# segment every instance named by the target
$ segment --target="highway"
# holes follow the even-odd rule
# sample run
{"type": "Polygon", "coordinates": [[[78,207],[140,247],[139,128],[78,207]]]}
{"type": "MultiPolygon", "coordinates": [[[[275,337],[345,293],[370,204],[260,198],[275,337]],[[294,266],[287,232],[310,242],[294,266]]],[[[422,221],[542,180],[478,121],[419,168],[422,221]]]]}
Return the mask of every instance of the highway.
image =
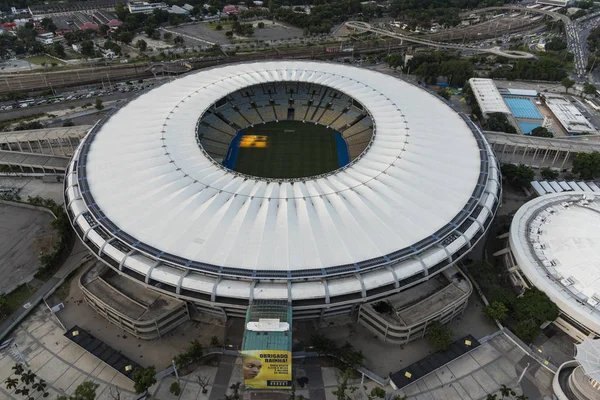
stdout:
{"type": "Polygon", "coordinates": [[[431,47],[449,49],[455,49],[465,51],[470,51],[482,53],[490,53],[508,58],[519,59],[527,59],[535,57],[531,54],[526,52],[509,50],[504,50],[499,47],[482,48],[473,45],[442,42],[437,42],[397,33],[374,27],[367,23],[358,21],[350,21],[345,24],[351,28],[358,30],[367,31],[390,37],[424,45],[431,47]]]}

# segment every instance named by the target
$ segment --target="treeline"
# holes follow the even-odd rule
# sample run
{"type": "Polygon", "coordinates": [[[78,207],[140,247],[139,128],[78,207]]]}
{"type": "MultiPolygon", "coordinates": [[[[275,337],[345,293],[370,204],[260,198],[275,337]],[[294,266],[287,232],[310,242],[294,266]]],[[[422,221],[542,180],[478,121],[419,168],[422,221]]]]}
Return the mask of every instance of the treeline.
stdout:
{"type": "Polygon", "coordinates": [[[567,76],[566,67],[565,63],[551,58],[541,57],[537,59],[520,60],[511,62],[491,71],[490,78],[501,78],[511,80],[531,80],[554,81],[560,81],[567,76]]]}
{"type": "Polygon", "coordinates": [[[363,9],[369,6],[362,6],[360,0],[342,0],[330,3],[318,5],[313,7],[310,14],[296,12],[291,8],[283,8],[273,1],[269,4],[275,18],[283,22],[302,28],[306,34],[316,34],[327,33],[336,25],[341,23],[350,18],[357,17],[362,18],[363,9]]]}
{"type": "Polygon", "coordinates": [[[411,29],[418,25],[424,28],[429,28],[431,25],[431,20],[445,26],[454,26],[459,24],[461,20],[459,14],[462,9],[468,9],[492,6],[499,6],[505,4],[509,0],[392,0],[390,7],[390,15],[395,18],[399,18],[406,22],[411,29]]]}
{"type": "Polygon", "coordinates": [[[467,80],[474,76],[475,72],[471,60],[467,59],[463,59],[445,52],[435,52],[431,53],[418,53],[411,59],[407,63],[407,68],[421,79],[430,84],[435,84],[438,77],[442,77],[446,78],[451,86],[463,86],[467,80]]]}

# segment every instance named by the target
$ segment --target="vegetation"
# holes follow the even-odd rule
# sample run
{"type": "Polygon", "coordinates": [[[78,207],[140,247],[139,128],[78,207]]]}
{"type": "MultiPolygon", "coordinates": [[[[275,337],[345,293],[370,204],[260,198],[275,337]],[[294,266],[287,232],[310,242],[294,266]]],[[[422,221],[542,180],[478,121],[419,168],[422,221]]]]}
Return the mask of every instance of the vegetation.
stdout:
{"type": "Polygon", "coordinates": [[[541,171],[541,176],[546,180],[552,180],[557,179],[559,175],[558,171],[553,170],[549,168],[543,168],[541,171]]]}
{"type": "Polygon", "coordinates": [[[567,77],[561,80],[562,87],[563,86],[564,86],[567,93],[570,88],[574,86],[575,82],[575,81],[567,77]]]}
{"type": "Polygon", "coordinates": [[[338,400],[352,400],[353,398],[352,394],[358,390],[358,388],[350,385],[348,381],[352,375],[352,369],[348,368],[343,371],[341,375],[338,379],[338,384],[336,388],[332,393],[336,398],[338,400]]]}
{"type": "Polygon", "coordinates": [[[181,393],[181,387],[179,383],[180,382],[175,381],[173,382],[172,382],[169,388],[170,393],[176,396],[179,396],[181,393]]]}
{"type": "Polygon", "coordinates": [[[60,238],[54,248],[53,252],[49,254],[44,254],[39,257],[41,268],[35,276],[40,279],[45,279],[49,277],[59,265],[61,260],[68,255],[69,248],[72,241],[73,235],[72,229],[67,215],[63,207],[58,205],[52,200],[36,196],[27,198],[27,202],[32,205],[48,208],[57,218],[51,222],[51,226],[58,231],[60,238]]]}
{"type": "Polygon", "coordinates": [[[100,385],[91,381],[85,381],[78,386],[75,390],[73,395],[68,397],[64,396],[59,396],[56,400],[94,400],[96,397],[96,390],[100,385]]]}
{"type": "Polygon", "coordinates": [[[239,400],[240,398],[239,389],[241,385],[241,382],[237,382],[237,383],[231,385],[229,388],[233,392],[229,395],[225,394],[225,400],[239,400]]]}
{"type": "Polygon", "coordinates": [[[205,394],[209,391],[208,390],[207,388],[210,382],[210,380],[208,376],[204,375],[197,375],[196,378],[197,382],[202,389],[202,393],[205,394]]]}
{"type": "Polygon", "coordinates": [[[34,121],[30,122],[23,122],[17,125],[13,130],[14,131],[20,131],[38,129],[42,129],[45,127],[44,126],[41,122],[37,121],[34,121]]]}
{"type": "Polygon", "coordinates": [[[151,366],[146,368],[138,367],[134,370],[132,375],[132,379],[134,383],[134,389],[137,394],[145,393],[150,386],[154,385],[157,381],[155,377],[156,373],[156,370],[154,366],[151,366]]]}
{"type": "Polygon", "coordinates": [[[371,390],[370,394],[370,398],[379,398],[384,399],[386,396],[386,391],[380,387],[375,387],[371,390]]]}
{"type": "Polygon", "coordinates": [[[550,132],[547,128],[540,126],[538,126],[531,131],[530,135],[533,136],[539,137],[552,138],[553,136],[552,132],[550,132]]]}
{"type": "Polygon", "coordinates": [[[510,164],[503,164],[501,167],[501,171],[504,179],[509,183],[514,186],[518,188],[522,188],[528,186],[535,176],[533,169],[522,164],[518,165],[510,164]]]}
{"type": "Polygon", "coordinates": [[[452,343],[452,337],[453,333],[449,328],[443,325],[438,321],[434,321],[429,325],[427,337],[429,341],[437,351],[445,351],[449,349],[452,343]]]}
{"type": "Polygon", "coordinates": [[[15,390],[15,395],[20,395],[25,399],[30,400],[38,397],[45,398],[49,396],[47,389],[46,391],[47,384],[43,379],[39,379],[30,369],[26,370],[21,363],[16,363],[12,368],[12,373],[5,381],[5,387],[10,391],[15,390]]]}
{"type": "Polygon", "coordinates": [[[99,98],[97,98],[95,102],[95,108],[98,110],[102,110],[104,107],[102,100],[99,98]]]}
{"type": "Polygon", "coordinates": [[[505,304],[497,301],[494,301],[489,305],[485,307],[484,312],[485,315],[492,320],[496,320],[503,321],[507,318],[508,314],[508,309],[505,304]]]}
{"type": "Polygon", "coordinates": [[[190,343],[186,352],[182,353],[175,357],[175,361],[178,367],[181,368],[192,363],[200,361],[202,357],[203,353],[203,349],[201,344],[196,340],[190,342],[190,343]]]}
{"type": "Polygon", "coordinates": [[[323,335],[319,334],[313,334],[311,337],[311,342],[317,351],[326,355],[328,355],[341,362],[342,369],[354,367],[363,363],[364,359],[363,353],[359,350],[355,350],[353,346],[347,341],[342,347],[338,347],[334,341],[323,335]]]}
{"type": "MultiPolygon", "coordinates": [[[[529,343],[540,334],[540,326],[545,322],[555,320],[558,316],[558,308],[545,294],[537,289],[526,289],[520,297],[513,292],[506,273],[503,267],[484,262],[477,262],[468,269],[483,291],[493,307],[493,316],[502,316],[502,309],[498,303],[502,304],[507,311],[506,317],[502,320],[508,324],[516,335],[524,341],[529,343]]],[[[489,312],[486,307],[486,315],[490,316],[489,312]]]]}
{"type": "Polygon", "coordinates": [[[485,126],[487,130],[499,132],[510,133],[517,133],[516,129],[509,121],[506,115],[502,113],[488,113],[488,118],[485,122],[485,126]]]}
{"type": "Polygon", "coordinates": [[[463,86],[468,80],[474,76],[474,68],[471,60],[463,59],[449,53],[437,51],[429,53],[416,53],[413,58],[406,63],[407,70],[413,71],[421,79],[430,84],[435,84],[438,77],[445,77],[451,86],[463,86]]]}
{"type": "Polygon", "coordinates": [[[600,152],[595,151],[591,153],[578,153],[574,159],[572,169],[572,173],[579,175],[580,179],[589,180],[594,179],[600,177],[600,152]]]}
{"type": "Polygon", "coordinates": [[[567,77],[566,66],[566,62],[550,56],[540,56],[536,59],[523,59],[516,61],[508,61],[502,66],[490,72],[489,77],[494,78],[502,78],[510,80],[531,80],[554,81],[561,81],[567,77]]]}
{"type": "Polygon", "coordinates": [[[447,100],[450,100],[451,96],[451,94],[450,90],[446,87],[441,87],[437,92],[440,96],[447,100]]]}

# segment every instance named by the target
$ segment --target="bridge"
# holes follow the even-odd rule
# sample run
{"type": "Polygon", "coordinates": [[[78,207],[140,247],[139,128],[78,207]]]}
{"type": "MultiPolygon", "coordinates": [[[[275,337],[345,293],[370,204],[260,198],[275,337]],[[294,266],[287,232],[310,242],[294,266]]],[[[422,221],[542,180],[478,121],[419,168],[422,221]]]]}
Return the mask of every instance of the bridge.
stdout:
{"type": "Polygon", "coordinates": [[[401,34],[374,27],[365,22],[355,21],[350,21],[345,24],[350,28],[358,30],[367,31],[409,42],[425,45],[431,47],[447,49],[455,49],[465,51],[470,51],[482,53],[489,53],[508,58],[517,59],[529,59],[535,57],[531,54],[523,51],[504,50],[497,46],[495,47],[483,48],[468,44],[461,44],[433,41],[422,38],[401,34]]]}

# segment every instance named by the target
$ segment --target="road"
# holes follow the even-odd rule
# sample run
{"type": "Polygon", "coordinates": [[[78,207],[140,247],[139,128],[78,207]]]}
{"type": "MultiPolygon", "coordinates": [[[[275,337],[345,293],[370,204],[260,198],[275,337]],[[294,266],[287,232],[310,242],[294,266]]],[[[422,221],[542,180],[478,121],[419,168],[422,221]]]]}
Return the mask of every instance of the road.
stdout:
{"type": "MultiPolygon", "coordinates": [[[[8,111],[0,111],[0,121],[17,118],[25,117],[31,115],[42,113],[51,113],[55,111],[61,111],[73,106],[74,107],[80,107],[85,104],[91,103],[95,104],[96,97],[82,99],[54,104],[44,105],[22,108],[15,109],[8,111]]],[[[116,92],[111,95],[103,96],[98,97],[105,103],[110,101],[123,100],[131,98],[137,94],[137,92],[116,92]]]]}
{"type": "Polygon", "coordinates": [[[489,53],[513,59],[526,59],[535,57],[531,54],[526,52],[509,50],[503,50],[499,47],[484,48],[466,44],[466,45],[443,42],[436,42],[411,36],[401,34],[374,27],[367,23],[358,21],[350,21],[345,24],[351,28],[358,30],[367,31],[415,43],[437,48],[456,49],[464,51],[470,51],[482,53],[489,53]]]}

